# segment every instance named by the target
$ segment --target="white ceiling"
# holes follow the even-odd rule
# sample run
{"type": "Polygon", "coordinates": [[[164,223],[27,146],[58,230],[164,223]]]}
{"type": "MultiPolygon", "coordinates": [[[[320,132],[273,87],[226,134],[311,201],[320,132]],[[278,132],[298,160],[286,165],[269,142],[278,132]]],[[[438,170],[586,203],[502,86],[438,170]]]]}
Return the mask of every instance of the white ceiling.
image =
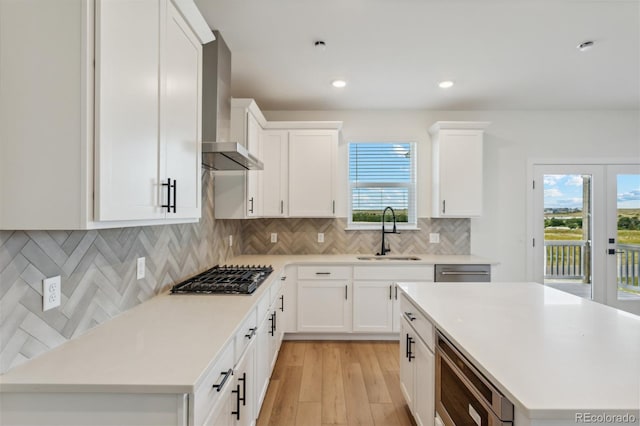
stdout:
{"type": "Polygon", "coordinates": [[[640,109],[640,0],[195,0],[210,26],[220,31],[232,52],[232,96],[254,98],[263,110],[408,109],[457,110],[542,109],[640,109]],[[584,40],[596,41],[595,48],[582,53],[575,47],[584,40]],[[329,83],[338,77],[349,82],[345,89],[334,89],[329,83]],[[456,86],[446,91],[436,85],[442,80],[453,80],[456,86]],[[327,43],[324,51],[314,48],[316,39],[327,43]]]}

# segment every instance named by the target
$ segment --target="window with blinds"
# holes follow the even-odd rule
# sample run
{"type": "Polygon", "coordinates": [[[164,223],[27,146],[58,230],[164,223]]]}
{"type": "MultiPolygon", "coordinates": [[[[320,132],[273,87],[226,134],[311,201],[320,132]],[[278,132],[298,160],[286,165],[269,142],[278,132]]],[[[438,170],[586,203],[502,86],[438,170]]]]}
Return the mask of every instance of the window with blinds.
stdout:
{"type": "MultiPolygon", "coordinates": [[[[381,221],[382,212],[388,205],[394,209],[397,222],[416,226],[416,200],[415,143],[403,142],[358,142],[349,144],[349,171],[350,203],[349,226],[357,226],[381,221]]],[[[391,215],[387,214],[386,221],[391,221],[391,215]]]]}

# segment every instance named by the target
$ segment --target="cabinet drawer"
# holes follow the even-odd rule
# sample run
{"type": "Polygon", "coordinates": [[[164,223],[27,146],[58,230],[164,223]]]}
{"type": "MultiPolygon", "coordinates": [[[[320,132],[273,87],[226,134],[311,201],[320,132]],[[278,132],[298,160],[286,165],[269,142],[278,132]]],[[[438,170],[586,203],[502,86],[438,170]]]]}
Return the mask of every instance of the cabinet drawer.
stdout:
{"type": "Polygon", "coordinates": [[[249,315],[240,328],[235,337],[235,361],[237,362],[241,357],[245,349],[251,341],[255,339],[257,335],[257,309],[253,309],[249,315]]]}
{"type": "Polygon", "coordinates": [[[298,269],[298,279],[303,280],[334,280],[334,279],[338,280],[351,279],[352,267],[348,266],[300,266],[298,269]]]}
{"type": "Polygon", "coordinates": [[[433,325],[404,294],[402,294],[400,300],[401,315],[408,320],[409,323],[415,330],[431,351],[435,351],[434,344],[434,334],[435,330],[433,325]]]}
{"type": "Polygon", "coordinates": [[[209,370],[201,384],[196,387],[195,394],[194,409],[195,407],[194,418],[195,424],[204,424],[204,419],[218,401],[220,401],[222,396],[229,394],[225,391],[233,385],[234,379],[232,374],[234,365],[234,347],[233,342],[229,342],[225,347],[212,368],[209,370]]]}
{"type": "Polygon", "coordinates": [[[259,301],[257,308],[257,323],[261,323],[264,318],[268,313],[272,298],[271,297],[271,292],[273,292],[273,289],[270,289],[270,291],[265,293],[259,301]]]}
{"type": "Polygon", "coordinates": [[[355,280],[387,280],[395,282],[402,281],[411,281],[432,282],[434,279],[434,267],[431,265],[416,265],[386,266],[382,265],[380,266],[355,266],[353,270],[353,275],[355,280]]]}

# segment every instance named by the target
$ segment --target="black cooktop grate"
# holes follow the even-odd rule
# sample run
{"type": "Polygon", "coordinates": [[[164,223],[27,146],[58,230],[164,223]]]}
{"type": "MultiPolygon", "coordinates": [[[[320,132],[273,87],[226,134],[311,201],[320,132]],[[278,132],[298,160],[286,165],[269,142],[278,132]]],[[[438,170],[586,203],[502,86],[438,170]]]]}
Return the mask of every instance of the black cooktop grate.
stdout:
{"type": "Polygon", "coordinates": [[[223,265],[221,266],[216,266],[176,285],[172,288],[171,293],[176,294],[252,294],[258,287],[269,275],[273,270],[271,266],[257,266],[223,265]]]}

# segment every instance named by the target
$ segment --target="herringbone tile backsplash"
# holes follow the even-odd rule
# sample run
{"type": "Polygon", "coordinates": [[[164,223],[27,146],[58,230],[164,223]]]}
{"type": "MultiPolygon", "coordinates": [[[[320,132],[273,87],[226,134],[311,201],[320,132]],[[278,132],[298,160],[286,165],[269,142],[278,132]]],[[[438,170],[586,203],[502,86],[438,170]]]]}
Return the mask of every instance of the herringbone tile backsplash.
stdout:
{"type": "MultiPolygon", "coordinates": [[[[262,219],[241,221],[215,220],[213,213],[213,175],[206,171],[203,175],[203,214],[199,223],[83,231],[0,231],[0,374],[71,339],[166,290],[170,285],[239,254],[305,254],[374,253],[380,249],[380,231],[345,231],[346,219],[262,219]],[[42,278],[56,276],[62,276],[62,302],[60,308],[42,312],[42,278]],[[146,257],[146,278],[136,281],[136,258],[146,257]],[[270,232],[278,232],[278,243],[270,243],[270,232]],[[325,233],[325,243],[317,243],[317,232],[325,233]],[[234,247],[228,247],[228,235],[234,235],[234,247]]],[[[419,219],[420,231],[405,231],[400,235],[388,235],[392,253],[468,254],[470,249],[470,227],[468,219],[419,219]],[[428,244],[428,232],[440,232],[440,244],[428,244]]]]}
{"type": "MultiPolygon", "coordinates": [[[[355,231],[345,231],[347,222],[345,217],[335,219],[257,219],[244,221],[242,234],[244,254],[339,254],[344,253],[373,254],[381,250],[381,230],[355,231]],[[278,233],[277,243],[270,243],[271,233],[278,233]],[[324,233],[324,243],[317,243],[317,233],[324,233]]],[[[385,237],[389,242],[392,254],[470,254],[470,219],[435,219],[423,218],[418,220],[419,231],[400,231],[402,234],[389,234],[385,237]],[[440,233],[440,243],[436,244],[429,243],[429,233],[440,233]]]]}
{"type": "Polygon", "coordinates": [[[242,253],[241,222],[215,220],[213,214],[213,175],[209,172],[203,172],[203,208],[201,222],[192,224],[139,227],[91,231],[0,231],[0,373],[71,339],[166,290],[170,285],[236,255],[242,253]],[[42,312],[42,278],[56,276],[62,276],[62,296],[61,307],[42,312]],[[146,278],[136,281],[136,258],[146,256],[146,278]],[[234,246],[230,248],[225,238],[234,234],[234,246]]]}

